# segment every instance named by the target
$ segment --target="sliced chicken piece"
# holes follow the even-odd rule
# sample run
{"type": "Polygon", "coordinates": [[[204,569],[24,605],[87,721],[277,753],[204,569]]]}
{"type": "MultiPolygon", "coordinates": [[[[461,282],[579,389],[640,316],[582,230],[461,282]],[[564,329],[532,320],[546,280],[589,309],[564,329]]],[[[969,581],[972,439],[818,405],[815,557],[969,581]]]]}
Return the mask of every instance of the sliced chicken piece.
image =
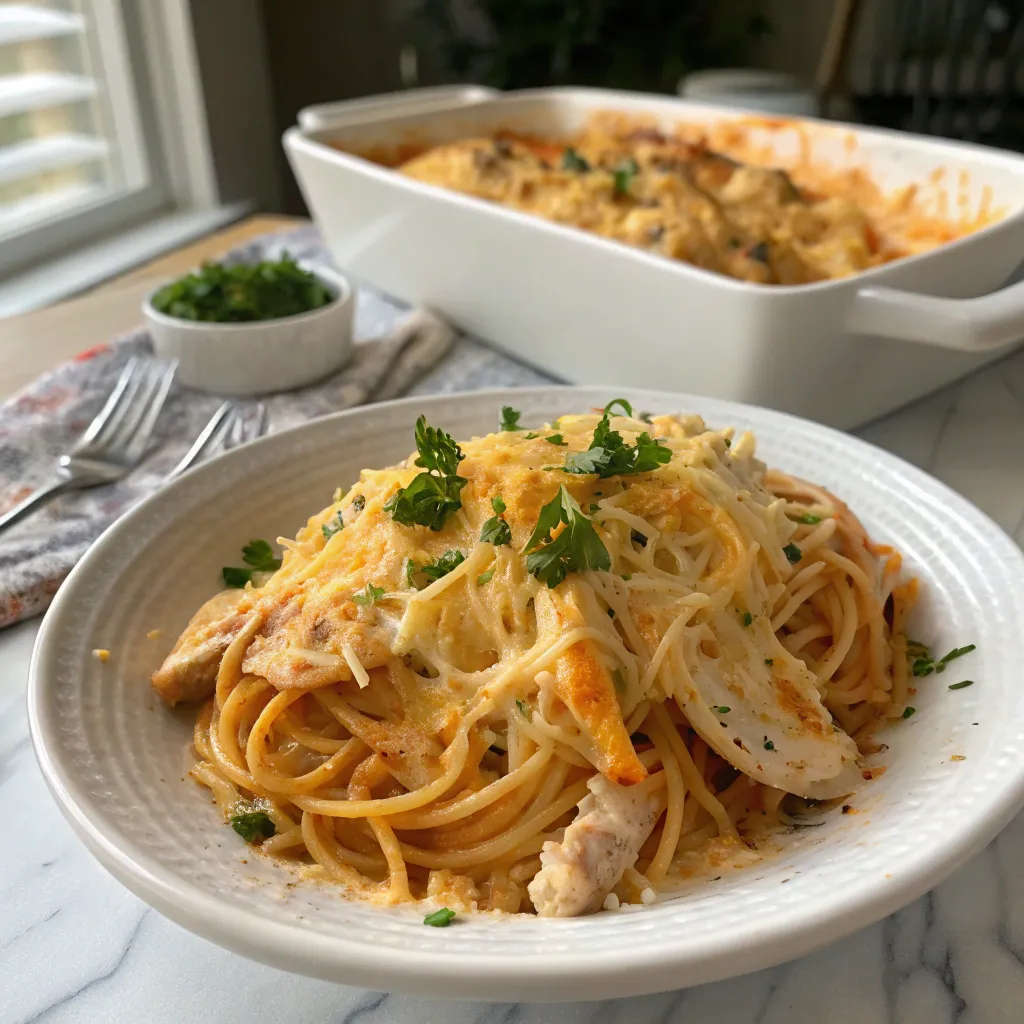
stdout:
{"type": "Polygon", "coordinates": [[[600,909],[607,895],[636,860],[641,847],[650,835],[661,811],[661,803],[657,794],[635,786],[620,786],[601,775],[595,775],[588,782],[590,793],[580,801],[578,817],[566,829],[562,843],[546,842],[540,856],[542,868],[527,887],[538,915],[553,917],[575,916],[600,909]]]}
{"type": "Polygon", "coordinates": [[[179,702],[194,702],[207,699],[213,694],[220,662],[224,652],[249,618],[249,613],[238,611],[239,591],[228,590],[220,593],[201,606],[182,633],[160,668],[152,676],[153,689],[172,707],[179,702]]]}
{"type": "Polygon", "coordinates": [[[787,654],[775,640],[769,620],[763,615],[753,616],[748,625],[734,607],[708,616],[703,637],[695,630],[685,655],[694,686],[680,685],[675,695],[691,726],[729,763],[758,782],[808,798],[827,799],[853,792],[861,778],[855,741],[835,726],[829,713],[822,705],[815,678],[802,661],[787,654]]]}
{"type": "MultiPolygon", "coordinates": [[[[581,641],[568,648],[558,659],[555,666],[556,695],[569,709],[581,731],[592,746],[592,762],[606,776],[615,782],[634,783],[647,778],[647,772],[637,756],[625,727],[613,682],[590,641],[581,641]]],[[[545,635],[553,642],[567,631],[585,624],[584,617],[573,601],[571,588],[565,585],[557,591],[540,590],[535,603],[539,634],[545,635]]]]}

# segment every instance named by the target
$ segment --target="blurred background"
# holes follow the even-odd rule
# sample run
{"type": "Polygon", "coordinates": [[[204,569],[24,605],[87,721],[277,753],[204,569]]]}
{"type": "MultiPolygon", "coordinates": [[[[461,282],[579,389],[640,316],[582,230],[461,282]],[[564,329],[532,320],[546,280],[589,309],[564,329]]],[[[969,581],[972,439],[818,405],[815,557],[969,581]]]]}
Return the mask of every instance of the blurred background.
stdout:
{"type": "Polygon", "coordinates": [[[439,83],[475,82],[509,89],[557,84],[580,84],[668,93],[687,90],[715,99],[724,82],[687,77],[708,69],[755,69],[776,73],[749,84],[742,101],[771,100],[827,116],[1024,149],[1024,4],[1019,0],[687,0],[34,0],[0,0],[0,315],[20,312],[81,290],[152,255],[255,211],[302,214],[303,204],[280,151],[279,137],[305,105],[439,83]]]}

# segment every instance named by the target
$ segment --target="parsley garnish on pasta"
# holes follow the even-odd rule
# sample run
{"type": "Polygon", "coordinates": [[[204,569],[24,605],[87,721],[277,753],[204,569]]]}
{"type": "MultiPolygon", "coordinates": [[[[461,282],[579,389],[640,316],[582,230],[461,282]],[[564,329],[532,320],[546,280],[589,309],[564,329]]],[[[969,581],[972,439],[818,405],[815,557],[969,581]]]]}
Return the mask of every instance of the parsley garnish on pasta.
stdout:
{"type": "Polygon", "coordinates": [[[482,527],[480,538],[481,542],[490,543],[496,546],[502,546],[510,544],[512,539],[510,526],[502,516],[507,507],[501,496],[492,499],[491,505],[495,515],[487,520],[482,527]]]}
{"type": "Polygon", "coordinates": [[[595,570],[609,570],[611,563],[609,553],[589,518],[584,514],[577,503],[562,484],[552,500],[542,507],[536,526],[526,546],[528,571],[552,589],[558,586],[569,572],[583,572],[595,570]],[[553,540],[550,535],[561,522],[565,527],[553,540]]]}
{"type": "Polygon", "coordinates": [[[250,844],[272,837],[276,834],[276,827],[267,813],[261,810],[236,813],[229,818],[229,822],[236,833],[250,844]]]}
{"type": "Polygon", "coordinates": [[[522,413],[510,406],[502,406],[502,416],[499,430],[509,432],[520,430],[519,421],[522,413]]]}
{"type": "Polygon", "coordinates": [[[396,521],[404,525],[423,525],[436,532],[442,530],[449,516],[462,507],[461,491],[468,481],[457,474],[459,463],[465,458],[460,447],[449,434],[428,425],[425,417],[421,415],[416,422],[415,441],[419,456],[414,463],[427,471],[417,475],[410,484],[396,492],[383,507],[396,521]]]}
{"type": "Polygon", "coordinates": [[[601,419],[596,426],[591,443],[587,450],[571,454],[566,460],[564,468],[566,472],[576,474],[596,474],[601,478],[650,472],[671,461],[671,451],[658,439],[653,438],[645,431],[638,435],[635,445],[630,445],[624,441],[620,433],[611,429],[610,420],[614,407],[618,405],[623,407],[626,416],[633,416],[632,406],[624,399],[617,399],[606,405],[601,419]]]}
{"type": "Polygon", "coordinates": [[[221,570],[225,585],[230,588],[244,588],[246,584],[253,581],[255,573],[272,573],[281,567],[281,559],[273,555],[273,551],[268,541],[257,539],[250,542],[242,548],[243,560],[249,568],[233,567],[225,567],[221,570]]]}

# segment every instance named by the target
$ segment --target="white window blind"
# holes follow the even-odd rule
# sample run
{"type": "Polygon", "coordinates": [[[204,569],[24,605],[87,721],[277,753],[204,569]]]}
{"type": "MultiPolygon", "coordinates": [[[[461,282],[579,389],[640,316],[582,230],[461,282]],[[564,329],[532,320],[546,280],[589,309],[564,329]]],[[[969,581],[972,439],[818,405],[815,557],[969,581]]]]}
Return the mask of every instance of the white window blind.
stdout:
{"type": "Polygon", "coordinates": [[[154,161],[141,126],[138,69],[131,66],[129,0],[0,0],[0,271],[50,256],[75,235],[86,238],[157,207],[167,198],[153,170],[154,161]]]}

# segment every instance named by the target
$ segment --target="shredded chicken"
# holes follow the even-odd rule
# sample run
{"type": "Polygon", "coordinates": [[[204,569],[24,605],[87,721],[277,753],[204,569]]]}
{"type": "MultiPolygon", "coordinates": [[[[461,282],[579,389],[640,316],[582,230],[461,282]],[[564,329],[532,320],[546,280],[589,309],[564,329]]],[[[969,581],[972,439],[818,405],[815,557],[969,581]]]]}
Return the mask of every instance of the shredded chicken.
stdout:
{"type": "Polygon", "coordinates": [[[205,603],[194,616],[159,669],[152,677],[152,684],[157,693],[171,706],[181,702],[193,702],[207,699],[212,696],[222,655],[247,620],[234,609],[239,597],[238,591],[224,591],[205,603]]]}
{"type": "Polygon", "coordinates": [[[657,796],[640,786],[622,786],[596,774],[587,784],[591,792],[580,802],[578,816],[566,829],[562,843],[546,842],[540,856],[542,867],[527,889],[537,912],[541,916],[562,917],[575,916],[601,909],[607,895],[637,858],[640,849],[650,834],[659,816],[661,807],[657,796]]]}

